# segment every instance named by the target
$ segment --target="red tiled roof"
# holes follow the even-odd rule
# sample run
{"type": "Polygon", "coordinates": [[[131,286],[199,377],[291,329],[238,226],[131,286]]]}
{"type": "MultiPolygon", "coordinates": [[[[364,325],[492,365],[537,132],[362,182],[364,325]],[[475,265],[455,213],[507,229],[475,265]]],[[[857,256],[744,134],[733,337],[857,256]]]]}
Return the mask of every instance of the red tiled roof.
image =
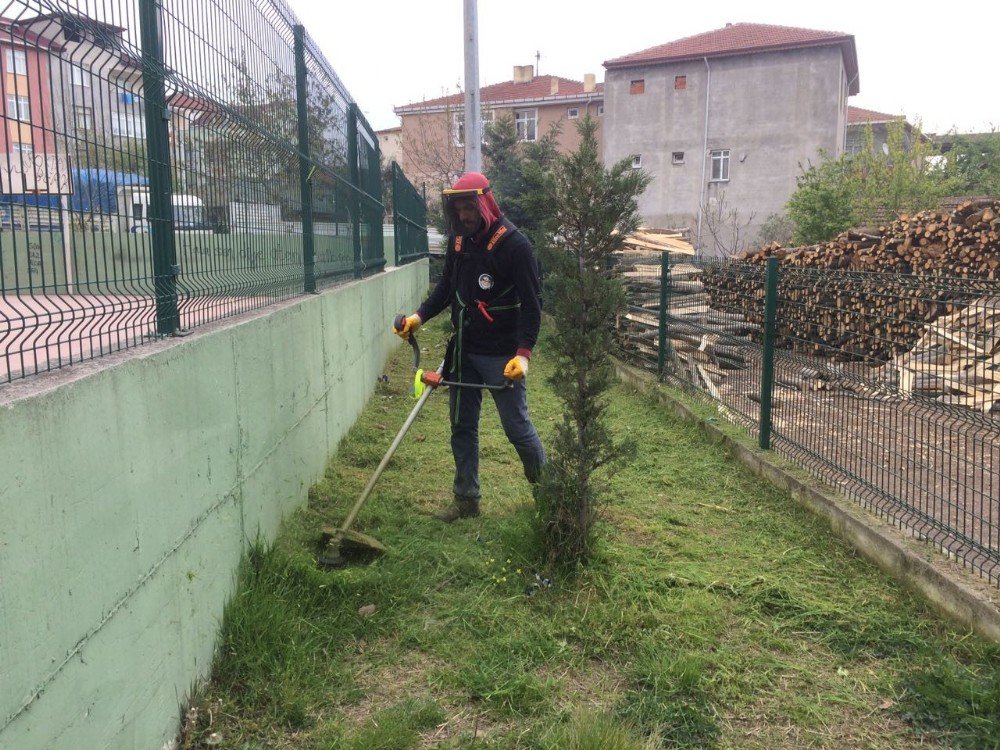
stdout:
{"type": "Polygon", "coordinates": [[[603,62],[607,70],[644,64],[739,55],[769,51],[833,45],[841,45],[848,76],[853,79],[851,93],[857,93],[857,58],[853,35],[842,33],[772,25],[745,23],[735,23],[719,29],[688,37],[603,62]]]}
{"type": "Polygon", "coordinates": [[[0,17],[0,29],[3,33],[3,37],[0,37],[0,42],[6,42],[10,44],[22,43],[43,49],[50,49],[57,52],[62,50],[63,46],[53,39],[20,27],[23,23],[15,19],[0,17]]]}
{"type": "Polygon", "coordinates": [[[215,103],[209,100],[193,96],[183,92],[176,92],[167,96],[167,100],[168,104],[175,108],[200,111],[209,111],[216,108],[215,103]]]}
{"type": "Polygon", "coordinates": [[[874,123],[889,122],[906,119],[903,115],[893,115],[851,106],[848,106],[848,125],[867,123],[874,123]]]}
{"type": "MultiPolygon", "coordinates": [[[[538,76],[527,82],[506,81],[480,88],[480,99],[482,103],[498,104],[503,102],[536,99],[543,99],[554,96],[585,96],[590,93],[597,97],[603,97],[603,83],[597,83],[594,92],[585,92],[582,82],[555,76],[538,76]],[[558,81],[558,92],[552,94],[552,81],[558,81]]],[[[412,109],[419,109],[452,105],[461,105],[464,101],[464,94],[458,93],[453,95],[425,101],[412,103],[394,108],[397,113],[412,109]]]]}

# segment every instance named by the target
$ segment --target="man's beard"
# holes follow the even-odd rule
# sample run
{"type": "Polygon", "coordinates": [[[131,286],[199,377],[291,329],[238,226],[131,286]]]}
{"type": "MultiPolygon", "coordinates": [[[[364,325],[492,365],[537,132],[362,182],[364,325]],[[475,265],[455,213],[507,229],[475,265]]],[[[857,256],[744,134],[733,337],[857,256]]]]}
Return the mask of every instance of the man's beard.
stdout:
{"type": "Polygon", "coordinates": [[[470,222],[465,222],[459,221],[458,224],[462,235],[466,237],[472,237],[482,228],[484,221],[480,218],[470,222]]]}

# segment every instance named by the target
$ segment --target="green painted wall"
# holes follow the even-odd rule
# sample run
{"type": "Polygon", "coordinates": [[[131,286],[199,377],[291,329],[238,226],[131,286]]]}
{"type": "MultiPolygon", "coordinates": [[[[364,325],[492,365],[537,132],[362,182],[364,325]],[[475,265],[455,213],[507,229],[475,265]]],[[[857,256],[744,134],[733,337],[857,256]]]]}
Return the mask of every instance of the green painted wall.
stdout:
{"type": "Polygon", "coordinates": [[[203,331],[160,348],[141,349],[84,377],[54,376],[68,381],[13,400],[0,389],[0,612],[0,749],[37,750],[160,749],[177,731],[181,706],[193,685],[210,667],[216,634],[241,556],[258,532],[271,541],[284,514],[303,503],[309,486],[322,476],[326,462],[372,392],[389,351],[399,343],[388,329],[394,313],[412,310],[427,288],[428,266],[426,260],[283,305],[266,314],[203,331]]]}

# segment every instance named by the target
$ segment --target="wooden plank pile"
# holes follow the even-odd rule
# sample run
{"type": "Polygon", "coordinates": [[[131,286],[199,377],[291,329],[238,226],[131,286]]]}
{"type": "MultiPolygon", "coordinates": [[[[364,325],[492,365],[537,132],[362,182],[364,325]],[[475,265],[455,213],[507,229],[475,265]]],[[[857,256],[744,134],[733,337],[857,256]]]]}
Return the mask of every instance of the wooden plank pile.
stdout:
{"type": "Polygon", "coordinates": [[[959,313],[970,301],[996,292],[1000,278],[1000,199],[963,201],[950,213],[927,211],[901,217],[877,228],[846,231],[832,241],[804,247],[785,248],[775,243],[739,255],[740,263],[707,269],[702,277],[711,307],[717,310],[743,310],[749,321],[760,324],[763,316],[762,267],[771,256],[781,260],[779,291],[778,333],[780,346],[841,359],[873,359],[883,361],[908,352],[926,332],[926,326],[940,317],[959,313]],[[821,273],[831,269],[841,273],[821,273]]]}
{"type": "MultiPolygon", "coordinates": [[[[671,280],[670,323],[668,327],[668,343],[672,370],[718,398],[717,383],[724,380],[729,372],[747,368],[745,343],[754,327],[739,314],[721,313],[710,309],[701,279],[701,268],[682,262],[671,265],[671,280]]],[[[616,333],[619,349],[649,363],[658,362],[660,283],[660,259],[658,255],[647,255],[642,258],[634,258],[618,266],[627,291],[630,307],[616,320],[616,333]]]]}
{"type": "Polygon", "coordinates": [[[695,252],[693,245],[691,244],[688,230],[659,229],[655,228],[641,228],[626,237],[624,251],[626,255],[637,252],[647,254],[651,252],[666,251],[683,255],[693,256],[695,252]]]}
{"type": "Polygon", "coordinates": [[[964,406],[988,413],[1000,407],[1000,296],[976,300],[959,312],[940,317],[926,328],[926,332],[911,350],[891,360],[881,368],[887,383],[896,387],[906,396],[917,394],[949,404],[964,406]]]}

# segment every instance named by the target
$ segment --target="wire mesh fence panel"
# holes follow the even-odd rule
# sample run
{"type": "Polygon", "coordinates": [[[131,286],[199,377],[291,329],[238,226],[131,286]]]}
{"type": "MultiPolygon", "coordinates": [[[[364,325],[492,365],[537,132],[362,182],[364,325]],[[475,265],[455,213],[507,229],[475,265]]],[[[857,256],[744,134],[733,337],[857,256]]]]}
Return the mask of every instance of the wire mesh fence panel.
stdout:
{"type": "Polygon", "coordinates": [[[392,162],[392,192],[393,220],[396,263],[400,265],[429,256],[426,201],[405,176],[402,170],[396,162],[392,162]]]}
{"type": "Polygon", "coordinates": [[[74,3],[3,3],[0,18],[4,126],[0,136],[0,382],[65,365],[132,345],[149,338],[155,315],[155,296],[148,246],[144,237],[129,234],[120,207],[124,193],[141,192],[147,181],[144,169],[147,159],[140,120],[131,119],[126,102],[141,75],[136,4],[127,2],[91,10],[90,16],[74,3]]]}
{"type": "MultiPolygon", "coordinates": [[[[1000,281],[797,268],[781,268],[777,283],[775,341],[769,422],[773,446],[878,514],[952,554],[994,582],[1000,583],[1000,281]]],[[[671,259],[665,287],[660,289],[655,257],[623,263],[622,274],[629,292],[629,310],[618,324],[621,353],[652,370],[662,361],[665,378],[713,400],[722,416],[761,438],[766,268],[760,263],[671,259]]]]}
{"type": "Polygon", "coordinates": [[[774,411],[776,445],[828,479],[832,479],[868,508],[943,547],[993,579],[1000,580],[1000,420],[989,414],[1000,400],[1000,374],[992,369],[1000,360],[997,336],[1000,332],[1000,283],[935,277],[788,269],[783,274],[779,291],[780,323],[776,376],[778,405],[774,411]]]}
{"type": "Polygon", "coordinates": [[[376,137],[337,75],[282,0],[113,0],[25,0],[0,4],[0,49],[3,119],[0,165],[0,383],[91,358],[316,289],[316,279],[327,283],[380,270],[384,265],[380,157],[376,137]]]}
{"type": "Polygon", "coordinates": [[[303,267],[293,26],[270,2],[176,1],[162,5],[164,69],[169,84],[166,100],[170,113],[171,138],[169,154],[172,183],[171,210],[176,258],[180,271],[177,283],[180,328],[186,328],[272,303],[303,291],[303,267]]]}

